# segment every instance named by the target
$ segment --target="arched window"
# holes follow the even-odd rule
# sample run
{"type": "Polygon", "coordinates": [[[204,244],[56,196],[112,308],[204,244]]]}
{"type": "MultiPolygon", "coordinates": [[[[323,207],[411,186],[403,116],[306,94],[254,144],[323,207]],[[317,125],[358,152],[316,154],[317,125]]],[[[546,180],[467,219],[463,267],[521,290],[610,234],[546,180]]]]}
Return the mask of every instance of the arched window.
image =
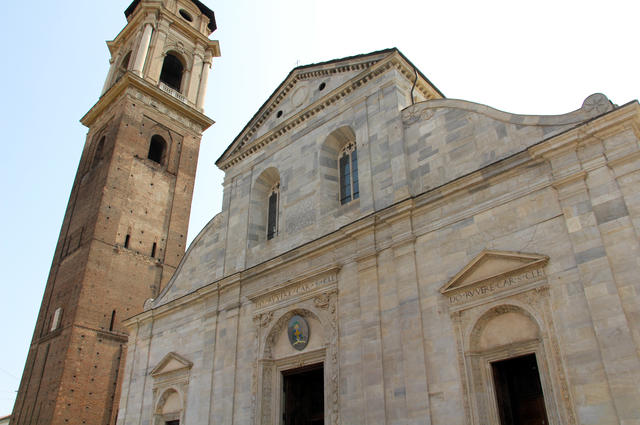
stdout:
{"type": "Polygon", "coordinates": [[[105,135],[101,137],[96,148],[92,163],[91,162],[91,167],[92,169],[96,167],[103,158],[104,156],[105,135]]]}
{"type": "Polygon", "coordinates": [[[165,155],[166,147],[166,142],[162,137],[158,135],[154,135],[151,139],[149,147],[148,155],[148,159],[163,165],[165,155]]]}
{"type": "Polygon", "coordinates": [[[350,142],[343,147],[339,155],[339,167],[340,189],[340,200],[341,204],[345,204],[354,199],[359,199],[358,169],[357,156],[357,149],[354,142],[350,142]]]}
{"type": "Polygon", "coordinates": [[[261,172],[252,185],[250,196],[248,233],[248,242],[250,249],[273,238],[279,233],[280,209],[280,201],[281,179],[279,171],[274,167],[269,167],[261,172]]]}
{"type": "Polygon", "coordinates": [[[184,70],[184,66],[178,57],[174,54],[168,53],[165,57],[162,68],[160,77],[160,81],[170,87],[178,91],[181,89],[182,78],[184,70]]]}
{"type": "Polygon", "coordinates": [[[124,57],[122,61],[120,63],[118,67],[117,74],[115,81],[117,82],[127,71],[129,67],[131,56],[131,51],[129,51],[124,57]]]}
{"type": "Polygon", "coordinates": [[[272,239],[277,233],[278,217],[279,186],[279,182],[273,186],[269,192],[268,199],[267,235],[268,240],[272,239]]]}

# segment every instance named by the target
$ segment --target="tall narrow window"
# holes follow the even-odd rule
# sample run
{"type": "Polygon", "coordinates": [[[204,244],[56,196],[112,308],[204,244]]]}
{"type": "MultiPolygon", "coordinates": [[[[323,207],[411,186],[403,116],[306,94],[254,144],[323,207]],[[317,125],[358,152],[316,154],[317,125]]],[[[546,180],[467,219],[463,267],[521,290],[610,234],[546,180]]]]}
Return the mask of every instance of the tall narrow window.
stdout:
{"type": "Polygon", "coordinates": [[[113,331],[114,327],[115,320],[116,314],[116,310],[113,310],[112,313],[110,322],[109,331],[113,331]]]}
{"type": "Polygon", "coordinates": [[[148,159],[150,159],[155,162],[162,164],[164,160],[166,148],[166,142],[162,137],[158,135],[154,135],[151,139],[149,147],[148,155],[148,159]]]}
{"type": "Polygon", "coordinates": [[[128,233],[125,238],[124,245],[125,248],[129,248],[130,239],[130,235],[128,233]]]}
{"type": "Polygon", "coordinates": [[[268,198],[268,208],[267,231],[267,239],[270,240],[277,234],[278,210],[279,184],[278,182],[274,187],[270,190],[268,198]]]}
{"type": "Polygon", "coordinates": [[[169,53],[165,56],[162,68],[160,77],[160,81],[163,83],[179,92],[181,89],[182,78],[184,70],[184,66],[178,57],[173,54],[169,53]]]}
{"type": "Polygon", "coordinates": [[[155,241],[152,246],[151,255],[152,258],[155,258],[156,251],[157,247],[157,243],[155,241]]]}
{"type": "Polygon", "coordinates": [[[341,204],[345,204],[351,201],[351,200],[359,198],[358,168],[357,159],[357,149],[354,142],[349,143],[341,150],[339,159],[340,177],[340,200],[341,204]]]}

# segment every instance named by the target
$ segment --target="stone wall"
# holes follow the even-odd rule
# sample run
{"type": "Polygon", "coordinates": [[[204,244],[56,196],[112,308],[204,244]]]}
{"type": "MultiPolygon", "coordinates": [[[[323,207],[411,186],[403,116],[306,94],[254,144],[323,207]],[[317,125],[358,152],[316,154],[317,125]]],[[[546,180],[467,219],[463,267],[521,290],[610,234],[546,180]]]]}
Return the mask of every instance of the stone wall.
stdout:
{"type": "Polygon", "coordinates": [[[325,423],[362,423],[461,424],[498,423],[493,383],[487,371],[493,361],[530,353],[536,354],[550,424],[601,424],[636,423],[640,417],[639,400],[640,356],[638,263],[640,198],[636,192],[640,171],[638,132],[640,108],[636,102],[616,109],[600,95],[588,98],[581,110],[557,118],[519,117],[461,101],[430,101],[405,109],[403,91],[386,86],[372,91],[296,141],[285,139],[251,163],[226,176],[224,212],[200,234],[167,293],[150,309],[128,322],[132,330],[119,425],[150,423],[165,385],[149,374],[172,351],[192,362],[183,394],[184,420],[189,423],[278,424],[282,370],[322,362],[325,369],[325,423]],[[311,224],[296,228],[297,218],[309,215],[304,201],[320,190],[314,167],[325,136],[347,124],[352,126],[360,150],[362,191],[359,205],[322,213],[317,205],[311,224]],[[252,177],[273,165],[279,167],[284,205],[282,233],[276,239],[252,246],[246,241],[252,177]],[[308,348],[298,353],[289,346],[282,326],[294,312],[306,318],[312,329],[308,348]],[[214,261],[226,243],[225,272],[214,261]]]}

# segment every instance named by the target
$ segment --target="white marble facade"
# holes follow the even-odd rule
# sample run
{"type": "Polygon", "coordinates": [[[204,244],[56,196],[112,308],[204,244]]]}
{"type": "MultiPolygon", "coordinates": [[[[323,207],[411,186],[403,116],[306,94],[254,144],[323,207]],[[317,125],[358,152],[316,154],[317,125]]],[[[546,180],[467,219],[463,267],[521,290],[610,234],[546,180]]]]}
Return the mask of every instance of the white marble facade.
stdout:
{"type": "Polygon", "coordinates": [[[579,110],[560,116],[515,116],[484,105],[445,98],[399,51],[392,49],[294,69],[216,163],[225,172],[223,208],[193,241],[175,275],[157,299],[148,301],[144,313],[127,320],[130,335],[118,425],[156,425],[179,419],[181,424],[281,424],[285,402],[281,388],[288,369],[323,364],[324,424],[499,424],[502,400],[495,368],[503,360],[535,355],[547,424],[640,424],[640,261],[640,195],[637,190],[640,175],[640,109],[637,101],[616,107],[602,94],[589,95],[579,110]],[[340,203],[339,153],[349,142],[357,149],[359,198],[340,203]],[[287,324],[293,315],[303,316],[310,330],[307,347],[295,350],[287,336],[287,324]],[[278,188],[276,232],[268,239],[268,197],[278,188]]]}

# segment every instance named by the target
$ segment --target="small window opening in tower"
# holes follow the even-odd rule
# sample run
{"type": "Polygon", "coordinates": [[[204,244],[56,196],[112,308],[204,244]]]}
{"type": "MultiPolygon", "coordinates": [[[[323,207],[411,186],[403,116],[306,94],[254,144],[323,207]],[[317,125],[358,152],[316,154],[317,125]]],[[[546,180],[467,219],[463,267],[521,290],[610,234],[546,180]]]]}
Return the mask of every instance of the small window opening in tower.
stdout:
{"type": "Polygon", "coordinates": [[[156,258],[155,257],[156,252],[157,244],[155,241],[152,246],[151,255],[152,258],[156,258]]]}
{"type": "Polygon", "coordinates": [[[103,159],[104,153],[105,136],[103,136],[99,141],[97,146],[96,149],[93,161],[92,160],[91,168],[93,168],[103,159]]]}
{"type": "Polygon", "coordinates": [[[148,155],[148,159],[150,159],[155,162],[161,164],[163,163],[164,155],[166,147],[166,142],[160,135],[155,135],[151,138],[148,155]]]}
{"type": "Polygon", "coordinates": [[[124,246],[125,248],[129,248],[130,238],[130,234],[127,234],[125,238],[124,246]]]}
{"type": "Polygon", "coordinates": [[[185,10],[180,8],[179,13],[183,18],[189,22],[192,22],[193,20],[192,16],[185,10]]]}
{"type": "Polygon", "coordinates": [[[115,320],[116,314],[116,310],[113,310],[112,313],[110,322],[109,331],[113,331],[115,320]]]}
{"type": "Polygon", "coordinates": [[[174,54],[168,53],[165,57],[162,68],[160,77],[160,81],[172,88],[180,92],[181,86],[182,78],[184,67],[181,61],[174,54]]]}

